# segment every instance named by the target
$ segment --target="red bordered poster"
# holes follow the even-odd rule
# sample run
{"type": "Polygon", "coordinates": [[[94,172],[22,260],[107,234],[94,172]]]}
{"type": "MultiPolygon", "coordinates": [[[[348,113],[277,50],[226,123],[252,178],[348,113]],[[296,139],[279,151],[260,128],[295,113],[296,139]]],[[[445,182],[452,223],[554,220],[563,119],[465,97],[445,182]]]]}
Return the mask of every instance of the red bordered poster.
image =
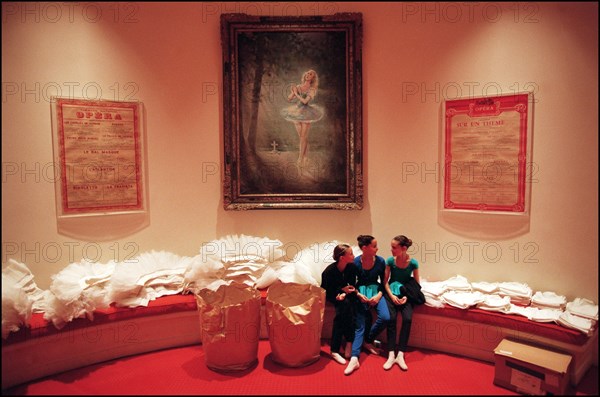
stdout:
{"type": "Polygon", "coordinates": [[[444,169],[443,210],[469,210],[523,214],[528,212],[529,205],[530,185],[527,175],[531,161],[531,143],[532,93],[523,93],[500,96],[471,98],[446,101],[444,107],[443,161],[444,169]]]}
{"type": "Polygon", "coordinates": [[[94,215],[112,213],[125,213],[145,211],[146,206],[144,181],[143,150],[143,136],[141,110],[141,102],[135,102],[54,98],[53,104],[55,160],[59,166],[59,176],[56,187],[57,199],[57,209],[59,216],[80,215],[94,215]]]}

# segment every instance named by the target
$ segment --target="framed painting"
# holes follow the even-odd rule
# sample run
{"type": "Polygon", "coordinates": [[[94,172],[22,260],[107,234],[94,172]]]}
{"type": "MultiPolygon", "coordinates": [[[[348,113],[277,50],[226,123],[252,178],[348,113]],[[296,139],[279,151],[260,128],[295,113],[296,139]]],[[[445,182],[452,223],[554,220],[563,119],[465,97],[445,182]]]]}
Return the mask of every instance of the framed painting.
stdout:
{"type": "Polygon", "coordinates": [[[441,160],[444,165],[442,199],[443,211],[464,211],[519,215],[528,215],[530,206],[531,186],[535,169],[532,157],[533,93],[514,93],[505,95],[474,97],[445,101],[443,105],[444,128],[442,136],[442,149],[441,160]]]}
{"type": "Polygon", "coordinates": [[[362,13],[345,13],[328,16],[267,17],[223,13],[221,17],[221,33],[223,56],[223,109],[224,125],[223,196],[225,210],[273,209],[330,209],[357,210],[363,207],[362,140],[362,13]]]}

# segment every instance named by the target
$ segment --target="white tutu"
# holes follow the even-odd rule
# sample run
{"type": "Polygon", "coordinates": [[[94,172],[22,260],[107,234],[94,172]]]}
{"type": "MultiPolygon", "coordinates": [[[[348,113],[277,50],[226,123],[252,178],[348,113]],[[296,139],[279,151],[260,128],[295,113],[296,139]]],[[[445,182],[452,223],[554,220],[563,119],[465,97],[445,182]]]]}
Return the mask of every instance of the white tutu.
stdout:
{"type": "MultiPolygon", "coordinates": [[[[44,309],[43,316],[45,320],[52,322],[57,329],[61,329],[69,322],[73,321],[73,319],[78,318],[85,317],[88,312],[86,309],[85,305],[70,305],[59,299],[48,289],[44,294],[44,309]]],[[[91,312],[90,316],[93,320],[93,315],[91,312]]]]}
{"type": "Polygon", "coordinates": [[[217,257],[224,263],[239,257],[260,258],[267,263],[271,263],[281,259],[284,255],[282,248],[283,244],[280,240],[276,240],[265,237],[250,236],[242,234],[243,235],[228,235],[222,238],[203,244],[200,250],[203,261],[208,257],[217,257]]]}
{"type": "Polygon", "coordinates": [[[279,260],[284,254],[281,241],[263,237],[243,235],[229,235],[202,245],[200,252],[200,260],[193,263],[197,268],[192,268],[186,275],[186,281],[190,280],[190,285],[195,284],[194,290],[198,292],[200,286],[210,279],[208,271],[212,269],[216,270],[216,275],[228,283],[233,282],[245,284],[255,288],[260,280],[263,286],[266,280],[261,278],[263,274],[269,265],[279,260]],[[222,268],[218,267],[218,263],[222,264],[222,268]],[[201,280],[199,276],[205,276],[201,280]]]}
{"type": "Polygon", "coordinates": [[[46,294],[45,311],[44,317],[60,328],[75,318],[84,317],[92,319],[95,310],[109,307],[110,301],[107,292],[108,284],[116,265],[113,260],[107,263],[91,262],[84,259],[79,262],[72,263],[58,273],[52,276],[52,283],[50,287],[51,296],[46,294]]]}
{"type": "Polygon", "coordinates": [[[328,265],[334,262],[333,256],[333,252],[336,246],[341,243],[335,240],[325,242],[315,243],[297,253],[297,255],[293,258],[292,262],[296,263],[297,262],[301,263],[307,267],[313,279],[316,281],[317,285],[320,285],[322,273],[328,265]]]}
{"type": "MultiPolygon", "coordinates": [[[[202,255],[198,255],[193,257],[188,266],[184,275],[184,292],[198,293],[202,288],[207,288],[217,281],[222,281],[225,273],[225,267],[221,261],[214,257],[209,257],[204,261],[202,261],[202,255]]],[[[219,284],[214,289],[218,288],[219,284]]]]}
{"type": "Polygon", "coordinates": [[[313,276],[309,267],[304,263],[300,261],[295,262],[278,262],[273,265],[276,270],[276,278],[285,283],[311,284],[318,286],[320,285],[313,276]]]}
{"type": "Polygon", "coordinates": [[[21,326],[28,325],[31,315],[37,302],[41,300],[43,296],[43,291],[35,285],[34,276],[26,265],[13,259],[10,259],[2,268],[2,337],[6,339],[10,332],[15,332],[19,330],[21,326]]]}
{"type": "Polygon", "coordinates": [[[3,273],[2,278],[2,338],[6,339],[10,332],[15,332],[19,330],[21,326],[28,324],[32,310],[32,302],[24,290],[23,290],[13,283],[10,283],[3,273]]]}
{"type": "Polygon", "coordinates": [[[166,251],[152,251],[148,253],[143,253],[129,261],[118,263],[110,280],[109,289],[110,300],[118,306],[126,307],[147,306],[149,302],[161,296],[182,293],[184,285],[184,274],[194,260],[190,257],[183,257],[166,251]]]}

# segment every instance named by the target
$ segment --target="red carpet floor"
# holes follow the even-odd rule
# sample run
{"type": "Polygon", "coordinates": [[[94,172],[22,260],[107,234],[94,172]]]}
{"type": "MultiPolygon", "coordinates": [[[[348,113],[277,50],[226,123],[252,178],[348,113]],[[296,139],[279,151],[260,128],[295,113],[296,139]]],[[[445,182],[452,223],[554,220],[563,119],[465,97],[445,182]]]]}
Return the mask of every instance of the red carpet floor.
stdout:
{"type": "MultiPolygon", "coordinates": [[[[160,351],[124,358],[74,370],[3,391],[3,394],[18,395],[182,395],[420,395],[514,395],[517,394],[493,384],[494,366],[490,363],[424,350],[407,351],[406,360],[410,370],[403,372],[396,365],[389,371],[383,370],[384,357],[361,353],[361,367],[348,377],[343,374],[344,367],[329,358],[327,345],[322,346],[321,358],[316,363],[300,368],[285,368],[270,360],[270,342],[262,339],[259,343],[258,366],[238,373],[218,373],[207,368],[202,346],[198,345],[160,351]]],[[[575,390],[570,390],[569,394],[586,395],[598,395],[598,367],[593,367],[575,390]]]]}

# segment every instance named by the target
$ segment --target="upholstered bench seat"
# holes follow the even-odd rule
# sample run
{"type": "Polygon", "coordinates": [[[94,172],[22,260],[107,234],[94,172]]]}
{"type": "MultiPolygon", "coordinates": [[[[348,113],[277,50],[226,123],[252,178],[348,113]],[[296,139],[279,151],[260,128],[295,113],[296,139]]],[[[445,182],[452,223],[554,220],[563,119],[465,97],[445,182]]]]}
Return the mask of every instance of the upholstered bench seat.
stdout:
{"type": "MultiPolygon", "coordinates": [[[[100,325],[108,323],[113,324],[117,321],[124,321],[144,317],[162,315],[172,313],[194,311],[198,310],[194,295],[178,295],[165,296],[150,302],[147,307],[137,307],[133,308],[117,307],[113,305],[105,309],[97,309],[93,315],[93,321],[86,318],[79,318],[67,323],[64,327],[59,330],[50,322],[44,319],[43,313],[34,313],[29,322],[29,327],[23,327],[17,332],[10,333],[7,339],[2,341],[2,346],[8,345],[33,339],[55,335],[57,339],[63,338],[80,330],[84,333],[88,334],[88,339],[92,340],[94,336],[91,332],[85,331],[92,327],[96,327],[100,325]]],[[[132,330],[131,338],[135,338],[135,331],[132,330]]]]}
{"type": "Polygon", "coordinates": [[[466,310],[449,307],[438,309],[423,305],[416,308],[413,320],[409,345],[461,355],[494,363],[494,350],[501,341],[506,338],[569,354],[573,357],[569,375],[571,384],[577,385],[583,377],[592,364],[598,365],[598,333],[597,328],[592,336],[588,336],[576,330],[570,329],[554,323],[542,323],[531,321],[522,316],[497,313],[474,308],[466,310]]]}
{"type": "MultiPolygon", "coordinates": [[[[494,350],[501,341],[506,338],[569,354],[573,357],[570,373],[570,380],[573,385],[578,384],[591,365],[598,365],[598,333],[597,328],[592,336],[587,336],[580,332],[554,323],[543,323],[531,321],[522,316],[505,314],[473,308],[469,309],[460,309],[449,306],[436,308],[425,305],[415,306],[409,342],[410,347],[429,349],[468,357],[490,362],[494,362],[494,350]]],[[[322,338],[330,338],[332,321],[335,312],[333,306],[327,303],[322,338]]],[[[385,330],[377,338],[385,343],[386,337],[385,330]]],[[[398,316],[397,333],[401,325],[401,316],[398,316]]],[[[372,310],[373,319],[377,318],[374,310],[372,310]]]]}
{"type": "MultiPolygon", "coordinates": [[[[150,302],[147,307],[125,308],[112,307],[94,312],[93,321],[86,318],[75,319],[59,330],[43,318],[43,314],[33,314],[29,326],[12,333],[2,343],[2,389],[61,372],[116,358],[162,349],[201,343],[200,318],[198,314],[195,296],[188,294],[162,297],[150,302]]],[[[448,307],[438,309],[423,305],[415,308],[409,346],[430,349],[493,362],[493,349],[505,338],[531,343],[573,355],[571,383],[576,385],[592,364],[598,365],[597,351],[598,331],[589,337],[579,332],[554,324],[532,322],[522,316],[501,314],[477,309],[464,310],[448,307]]],[[[334,311],[333,305],[326,303],[322,334],[322,339],[330,339],[334,311]]],[[[262,291],[263,300],[260,338],[269,338],[264,311],[267,291],[262,291]]],[[[379,337],[385,339],[385,330],[379,337]]]]}
{"type": "MultiPolygon", "coordinates": [[[[479,324],[488,337],[494,338],[494,327],[509,328],[518,332],[535,334],[539,336],[574,345],[584,345],[590,338],[577,330],[566,328],[555,323],[547,323],[531,321],[523,316],[511,314],[506,314],[474,308],[466,310],[447,306],[443,308],[435,308],[424,305],[420,305],[415,310],[419,316],[426,315],[432,316],[441,315],[445,317],[479,324]]],[[[448,333],[452,333],[449,329],[448,333]]]]}
{"type": "Polygon", "coordinates": [[[162,349],[200,343],[200,326],[197,306],[194,295],[174,295],[162,297],[150,302],[147,307],[121,308],[112,307],[94,312],[94,321],[80,318],[68,323],[60,331],[51,323],[43,319],[43,314],[33,314],[30,325],[10,334],[7,339],[2,341],[2,389],[4,389],[42,377],[112,359],[162,349]]]}

